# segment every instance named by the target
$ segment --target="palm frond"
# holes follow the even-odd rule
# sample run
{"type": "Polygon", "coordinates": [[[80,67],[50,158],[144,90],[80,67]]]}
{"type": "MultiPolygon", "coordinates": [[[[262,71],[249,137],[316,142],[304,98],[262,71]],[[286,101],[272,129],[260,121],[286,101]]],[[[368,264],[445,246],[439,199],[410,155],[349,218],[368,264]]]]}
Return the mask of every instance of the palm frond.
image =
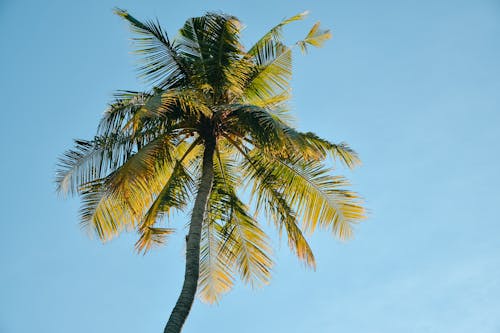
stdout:
{"type": "Polygon", "coordinates": [[[271,271],[273,264],[271,257],[271,251],[266,235],[255,220],[248,214],[248,207],[243,204],[233,193],[230,197],[231,203],[231,210],[228,219],[224,225],[225,232],[224,243],[224,247],[220,253],[229,260],[234,257],[234,264],[240,276],[245,283],[249,283],[253,287],[259,287],[269,283],[271,271]]]}
{"type": "Polygon", "coordinates": [[[276,97],[276,96],[287,97],[287,100],[290,96],[290,83],[292,75],[292,50],[288,47],[278,42],[269,41],[265,48],[256,54],[255,59],[256,64],[255,69],[245,84],[242,97],[243,101],[250,104],[257,104],[276,97]]]}
{"type": "Polygon", "coordinates": [[[175,232],[175,229],[171,228],[166,228],[148,227],[141,230],[140,237],[135,245],[137,252],[142,252],[145,254],[154,247],[159,247],[164,245],[167,237],[175,232]]]}
{"type": "MultiPolygon", "coordinates": [[[[171,233],[155,232],[154,224],[163,216],[168,215],[172,209],[182,210],[187,204],[194,187],[194,182],[191,176],[183,165],[185,159],[199,143],[201,140],[195,140],[178,160],[177,160],[173,169],[162,189],[153,201],[151,205],[143,217],[138,227],[140,237],[136,244],[136,251],[145,253],[150,250],[152,246],[161,244],[161,236],[171,233]]],[[[173,232],[173,228],[168,230],[173,232]]]]}
{"type": "Polygon", "coordinates": [[[236,18],[231,16],[212,13],[208,13],[207,15],[189,19],[180,31],[180,41],[184,55],[194,69],[199,88],[204,88],[208,86],[210,91],[219,99],[222,95],[225,88],[234,87],[237,82],[242,81],[245,74],[242,70],[243,68],[236,65],[240,57],[242,48],[239,42],[239,35],[241,24],[236,18]]]}
{"type": "Polygon", "coordinates": [[[80,211],[80,225],[90,233],[95,233],[101,241],[107,241],[118,235],[121,231],[131,229],[134,225],[134,220],[129,218],[130,216],[126,205],[123,205],[118,198],[111,196],[107,193],[105,184],[109,177],[91,181],[83,187],[81,192],[82,204],[80,211]]]}
{"type": "Polygon", "coordinates": [[[235,268],[239,273],[244,282],[249,283],[253,286],[260,286],[268,282],[272,265],[271,253],[267,237],[258,224],[249,214],[249,208],[237,197],[236,190],[241,184],[241,174],[240,167],[235,158],[234,148],[229,142],[225,143],[221,140],[217,154],[215,169],[214,193],[218,200],[219,216],[223,229],[224,246],[220,255],[226,256],[226,261],[230,262],[234,259],[235,268]]]}
{"type": "Polygon", "coordinates": [[[75,147],[65,152],[59,160],[56,176],[57,191],[64,195],[68,194],[73,195],[79,192],[82,185],[103,177],[123,164],[133,152],[133,142],[129,137],[116,134],[114,135],[95,137],[92,141],[84,140],[75,140],[75,147]]]}
{"type": "Polygon", "coordinates": [[[200,258],[200,266],[199,295],[201,299],[209,303],[217,302],[223,294],[227,293],[232,288],[234,281],[233,262],[232,258],[221,255],[221,251],[224,245],[224,237],[222,224],[227,218],[227,214],[230,207],[226,197],[227,191],[232,191],[235,181],[234,174],[232,169],[234,165],[231,162],[223,160],[224,156],[221,152],[221,142],[218,142],[216,149],[216,157],[214,160],[214,181],[209,200],[208,214],[203,224],[200,258]]]}
{"type": "Polygon", "coordinates": [[[201,299],[209,303],[214,303],[218,301],[222,295],[228,292],[232,287],[234,283],[233,271],[231,266],[220,253],[223,243],[220,231],[221,227],[213,217],[209,213],[209,217],[203,222],[200,249],[200,274],[198,282],[198,293],[201,299]]]}
{"type": "Polygon", "coordinates": [[[257,144],[264,149],[265,148],[279,150],[285,147],[286,134],[283,129],[283,124],[278,120],[269,112],[265,109],[254,105],[240,104],[242,105],[235,104],[230,106],[232,110],[228,117],[224,129],[226,133],[233,134],[242,137],[250,137],[257,144]]]}
{"type": "Polygon", "coordinates": [[[309,32],[303,40],[297,42],[297,44],[304,53],[308,52],[307,51],[308,45],[316,47],[322,47],[325,41],[332,37],[330,30],[324,30],[320,28],[320,22],[316,22],[313,26],[309,32]]]}
{"type": "Polygon", "coordinates": [[[138,224],[142,216],[151,204],[154,197],[162,188],[172,171],[172,161],[175,155],[175,151],[169,143],[169,138],[164,136],[147,144],[135,154],[129,157],[125,163],[97,183],[93,182],[83,184],[81,190],[84,203],[81,210],[82,224],[95,229],[101,240],[109,240],[121,230],[128,230],[138,224]]]}
{"type": "Polygon", "coordinates": [[[316,148],[320,152],[325,155],[330,154],[334,160],[338,160],[348,167],[353,168],[361,164],[358,154],[344,142],[337,144],[332,143],[327,140],[321,138],[315,134],[311,132],[304,133],[299,133],[308,143],[316,148]]]}
{"type": "MultiPolygon", "coordinates": [[[[352,225],[364,218],[364,210],[358,195],[343,188],[349,185],[345,178],[338,176],[331,176],[331,170],[323,166],[320,162],[313,160],[306,161],[296,156],[291,156],[287,159],[270,156],[257,149],[245,155],[244,168],[247,174],[247,179],[262,182],[273,180],[280,182],[281,186],[279,190],[290,204],[302,221],[305,231],[312,232],[319,226],[325,229],[330,229],[335,235],[341,239],[349,238],[352,233],[352,225]]],[[[260,196],[259,191],[252,194],[260,196]]]]}
{"type": "Polygon", "coordinates": [[[250,49],[247,53],[251,55],[256,55],[257,53],[268,45],[269,41],[282,41],[282,28],[290,23],[304,19],[308,15],[308,11],[303,11],[305,12],[300,13],[289,18],[287,18],[282,21],[277,25],[272,28],[257,41],[250,49]]]}
{"type": "Polygon", "coordinates": [[[106,136],[111,134],[122,133],[124,128],[128,122],[145,104],[150,95],[149,93],[132,91],[120,91],[115,94],[115,101],[109,105],[100,121],[97,132],[102,135],[106,136]]]}
{"type": "Polygon", "coordinates": [[[290,250],[296,254],[299,260],[303,261],[308,266],[314,268],[316,267],[314,255],[299,225],[296,214],[290,206],[286,199],[286,195],[280,192],[280,183],[275,179],[271,179],[267,178],[265,182],[254,179],[253,181],[254,185],[253,192],[257,196],[256,211],[260,211],[261,206],[267,214],[269,219],[273,220],[278,229],[281,237],[284,228],[287,236],[287,242],[290,250]]]}
{"type": "Polygon", "coordinates": [[[183,58],[178,54],[178,47],[175,43],[171,42],[167,34],[157,22],[151,21],[141,22],[129,14],[127,11],[116,8],[115,13],[122,17],[130,23],[132,31],[140,36],[133,39],[137,46],[136,53],[142,56],[141,60],[142,64],[138,68],[140,76],[155,84],[163,88],[174,86],[178,84],[182,80],[189,80],[190,75],[188,68],[184,62],[183,58]]]}
{"type": "Polygon", "coordinates": [[[267,237],[255,221],[248,213],[248,208],[241,201],[234,192],[239,183],[238,165],[234,159],[234,154],[230,151],[231,146],[219,143],[219,147],[215,161],[214,172],[215,176],[213,189],[210,197],[208,218],[204,226],[207,233],[211,232],[209,238],[203,243],[200,276],[200,296],[205,300],[211,302],[217,301],[221,295],[230,290],[233,284],[234,273],[238,272],[243,281],[257,287],[268,283],[272,264],[267,237]]]}

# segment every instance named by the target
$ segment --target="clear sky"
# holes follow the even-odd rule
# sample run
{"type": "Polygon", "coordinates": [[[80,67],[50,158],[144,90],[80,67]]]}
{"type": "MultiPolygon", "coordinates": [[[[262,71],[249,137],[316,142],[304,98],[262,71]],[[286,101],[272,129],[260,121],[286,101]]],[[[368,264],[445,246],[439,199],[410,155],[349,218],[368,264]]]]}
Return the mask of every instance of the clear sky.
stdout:
{"type": "Polygon", "coordinates": [[[206,11],[224,11],[238,16],[246,25],[244,40],[249,43],[283,18],[310,9],[310,19],[288,30],[289,41],[298,40],[317,19],[333,31],[333,38],[323,49],[313,50],[308,56],[295,55],[293,107],[300,129],[313,131],[333,141],[348,141],[359,153],[365,164],[348,175],[365,200],[371,217],[356,228],[356,238],[344,244],[321,232],[310,240],[318,262],[317,272],[307,270],[289,254],[286,244],[274,239],[277,263],[271,285],[255,291],[240,284],[215,307],[196,301],[183,332],[311,332],[394,333],[409,332],[500,333],[500,129],[500,4],[499,0],[330,1],[262,0],[244,1],[214,0],[74,1],[28,1],[0,0],[0,37],[1,155],[0,333],[30,332],[119,333],[161,332],[181,286],[183,273],[183,238],[186,219],[179,215],[177,237],[167,246],[144,257],[133,253],[134,233],[104,245],[87,237],[78,227],[78,199],[58,199],[53,182],[57,156],[72,145],[72,138],[92,138],[99,118],[115,90],[143,88],[135,76],[127,24],[111,12],[116,5],[142,19],[157,17],[173,36],[186,18],[201,15],[206,11]]]}

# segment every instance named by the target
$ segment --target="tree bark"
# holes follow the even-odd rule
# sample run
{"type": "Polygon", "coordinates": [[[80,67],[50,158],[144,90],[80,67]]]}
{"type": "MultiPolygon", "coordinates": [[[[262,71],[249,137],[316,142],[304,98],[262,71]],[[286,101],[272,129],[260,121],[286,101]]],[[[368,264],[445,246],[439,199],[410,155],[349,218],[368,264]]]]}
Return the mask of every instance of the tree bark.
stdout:
{"type": "Polygon", "coordinates": [[[202,225],[206,215],[208,201],[214,179],[213,160],[215,145],[215,140],[205,140],[205,146],[202,165],[202,173],[192,213],[191,220],[186,242],[186,260],[184,281],[181,292],[164,330],[164,333],[178,333],[180,332],[193,304],[197,288],[199,275],[200,244],[202,225]]]}

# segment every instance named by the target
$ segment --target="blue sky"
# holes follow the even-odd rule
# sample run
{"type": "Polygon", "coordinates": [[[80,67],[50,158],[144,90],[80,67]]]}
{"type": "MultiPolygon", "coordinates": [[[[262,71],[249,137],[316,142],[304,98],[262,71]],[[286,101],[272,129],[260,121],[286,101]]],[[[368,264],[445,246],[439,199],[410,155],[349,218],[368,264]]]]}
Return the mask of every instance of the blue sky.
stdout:
{"type": "Polygon", "coordinates": [[[288,252],[286,244],[274,239],[277,263],[271,285],[255,291],[240,284],[215,307],[196,302],[183,332],[350,332],[357,333],[428,332],[500,332],[500,226],[498,212],[500,205],[500,3],[496,0],[459,1],[303,1],[285,0],[244,2],[223,0],[197,1],[27,1],[0,0],[0,87],[2,103],[0,174],[4,175],[1,189],[0,296],[0,332],[161,332],[182,284],[184,217],[178,218],[179,235],[166,247],[142,257],[133,252],[134,235],[125,235],[105,245],[89,238],[78,227],[78,199],[63,200],[55,194],[53,181],[57,157],[71,145],[71,138],[92,138],[99,118],[116,89],[139,89],[145,85],[136,79],[127,25],[111,12],[116,5],[142,19],[158,17],[172,36],[187,18],[215,10],[236,14],[246,25],[243,38],[248,44],[284,17],[309,9],[311,18],[288,29],[287,39],[298,40],[316,19],[332,30],[334,37],[326,46],[305,56],[296,53],[293,86],[293,106],[300,130],[311,130],[333,141],[348,141],[360,154],[364,164],[353,172],[338,170],[352,179],[354,189],[364,195],[371,217],[356,228],[356,238],[344,244],[320,232],[310,239],[319,264],[316,272],[306,270],[288,252]]]}

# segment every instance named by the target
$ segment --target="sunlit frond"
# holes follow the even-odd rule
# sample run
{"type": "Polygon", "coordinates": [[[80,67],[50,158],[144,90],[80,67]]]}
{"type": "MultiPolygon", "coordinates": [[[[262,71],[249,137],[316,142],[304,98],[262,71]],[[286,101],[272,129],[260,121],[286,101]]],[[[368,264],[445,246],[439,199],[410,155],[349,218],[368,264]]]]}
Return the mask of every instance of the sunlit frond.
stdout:
{"type": "Polygon", "coordinates": [[[311,29],[305,38],[297,43],[297,44],[304,53],[306,53],[308,45],[316,47],[322,47],[325,41],[332,37],[330,30],[324,30],[320,28],[320,22],[317,22],[311,29]]]}
{"type": "Polygon", "coordinates": [[[316,149],[324,154],[330,154],[334,160],[338,160],[350,168],[354,168],[356,166],[361,164],[361,161],[355,151],[349,147],[347,143],[343,142],[339,144],[332,143],[327,140],[321,138],[315,134],[311,132],[303,133],[299,134],[310,144],[313,145],[316,149]]]}
{"type": "Polygon", "coordinates": [[[215,168],[216,171],[214,191],[218,198],[218,202],[223,204],[220,213],[220,219],[222,223],[224,235],[224,247],[220,255],[227,255],[226,261],[230,263],[234,259],[235,269],[238,271],[244,282],[249,283],[253,286],[257,287],[268,283],[270,276],[270,271],[272,266],[271,253],[267,237],[261,229],[258,224],[249,214],[249,208],[237,197],[236,190],[241,184],[241,176],[240,167],[235,158],[235,153],[234,148],[229,142],[224,145],[221,139],[221,148],[217,153],[215,168]]]}
{"type": "Polygon", "coordinates": [[[200,291],[200,295],[205,301],[212,302],[217,301],[221,295],[230,290],[233,284],[234,273],[238,273],[245,282],[257,287],[268,283],[272,264],[270,256],[271,251],[266,236],[257,223],[248,213],[248,209],[235,194],[236,187],[240,185],[239,169],[230,145],[220,142],[214,161],[214,168],[215,176],[213,189],[211,194],[208,218],[204,227],[205,232],[210,232],[210,236],[202,245],[202,257],[200,261],[200,291]]]}
{"type": "Polygon", "coordinates": [[[222,295],[226,293],[232,288],[234,281],[232,267],[225,257],[220,255],[220,252],[224,242],[220,231],[221,227],[213,216],[210,216],[211,212],[204,222],[202,228],[202,233],[200,247],[200,276],[198,281],[199,293],[200,298],[209,303],[217,302],[222,295]]]}
{"type": "Polygon", "coordinates": [[[100,179],[87,184],[81,192],[82,204],[80,211],[80,224],[89,234],[94,233],[103,241],[108,240],[117,235],[125,226],[118,223],[125,215],[123,210],[117,211],[119,210],[112,208],[115,206],[119,207],[119,202],[114,201],[108,197],[104,185],[107,179],[100,179]]]}
{"type": "Polygon", "coordinates": [[[161,137],[149,143],[136,153],[128,158],[126,162],[107,176],[97,181],[83,184],[81,189],[84,203],[81,210],[82,224],[93,228],[102,240],[109,240],[122,230],[127,230],[138,225],[142,215],[150,205],[155,195],[159,193],[172,171],[172,164],[174,149],[169,149],[169,137],[161,137]]]}
{"type": "MultiPolygon", "coordinates": [[[[256,150],[246,155],[245,170],[249,179],[256,179],[261,182],[266,182],[271,180],[280,181],[279,191],[287,198],[290,205],[297,213],[306,231],[313,232],[317,226],[326,229],[330,229],[335,235],[341,239],[349,238],[352,233],[352,224],[356,223],[364,218],[364,210],[358,195],[343,188],[349,185],[345,178],[338,176],[332,176],[330,170],[317,161],[313,160],[306,161],[294,155],[287,159],[279,158],[263,154],[256,150]]],[[[262,195],[254,191],[254,195],[262,195]]]]}
{"type": "MultiPolygon", "coordinates": [[[[199,144],[200,140],[195,140],[176,162],[174,167],[162,189],[158,194],[147,211],[144,215],[138,227],[140,238],[136,244],[136,251],[146,253],[154,245],[162,244],[161,239],[162,235],[166,235],[170,233],[160,231],[165,229],[161,227],[159,231],[154,231],[159,228],[153,228],[156,222],[164,216],[169,214],[172,209],[183,210],[187,204],[194,187],[194,182],[190,174],[185,168],[183,164],[186,159],[195,147],[199,144]]],[[[172,229],[167,229],[173,232],[172,229]]]]}
{"type": "Polygon", "coordinates": [[[247,53],[251,55],[255,55],[267,45],[268,45],[269,41],[282,41],[282,31],[283,27],[290,23],[304,19],[308,15],[308,11],[303,12],[288,18],[283,20],[277,25],[272,28],[257,41],[250,49],[247,53]]]}
{"type": "Polygon", "coordinates": [[[270,177],[263,182],[253,178],[254,187],[253,192],[256,197],[256,211],[260,211],[260,207],[264,209],[270,219],[273,220],[278,229],[281,237],[283,229],[285,230],[289,247],[297,256],[302,261],[307,265],[314,268],[316,267],[314,255],[299,225],[301,223],[297,219],[296,213],[292,209],[287,201],[287,196],[280,192],[281,186],[278,179],[270,179],[270,177]]]}
{"type": "Polygon", "coordinates": [[[271,271],[273,264],[271,257],[271,251],[266,235],[255,220],[248,214],[248,208],[234,194],[230,196],[231,204],[231,209],[229,217],[224,226],[225,230],[224,245],[221,255],[224,253],[228,261],[233,257],[235,267],[244,282],[249,283],[254,287],[259,287],[269,283],[271,271]]]}

